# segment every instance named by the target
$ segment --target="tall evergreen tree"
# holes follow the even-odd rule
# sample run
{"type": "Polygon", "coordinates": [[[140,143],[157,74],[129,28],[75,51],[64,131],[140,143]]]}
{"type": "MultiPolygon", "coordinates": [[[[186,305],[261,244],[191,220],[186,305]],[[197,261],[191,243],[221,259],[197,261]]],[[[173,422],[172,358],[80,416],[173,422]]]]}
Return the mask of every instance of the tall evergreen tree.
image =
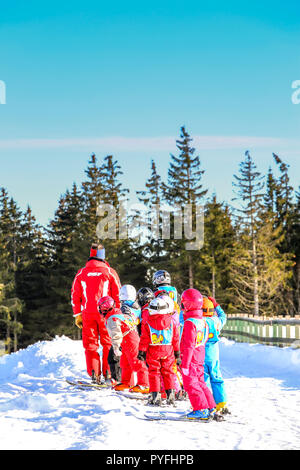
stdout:
{"type": "Polygon", "coordinates": [[[238,302],[236,308],[242,308],[245,313],[264,314],[269,315],[279,313],[289,313],[289,307],[286,301],[286,291],[291,273],[291,260],[289,255],[280,251],[280,247],[284,238],[281,224],[275,227],[272,201],[273,195],[272,191],[277,191],[277,187],[269,171],[267,191],[267,198],[263,191],[263,176],[257,171],[256,166],[250,154],[246,152],[246,157],[240,166],[240,175],[235,177],[234,184],[238,198],[242,201],[239,220],[238,240],[232,254],[231,273],[232,290],[238,302]],[[265,207],[263,201],[267,202],[265,207]]]}
{"type": "Polygon", "coordinates": [[[49,324],[48,306],[49,304],[49,289],[48,278],[50,270],[50,264],[47,246],[46,234],[43,228],[37,222],[29,205],[23,215],[20,228],[21,232],[21,236],[19,254],[20,254],[16,272],[16,288],[17,294],[24,304],[24,308],[22,318],[23,327],[19,342],[21,347],[25,347],[35,341],[45,339],[49,324]]]}
{"type": "MultiPolygon", "coordinates": [[[[136,285],[146,275],[146,268],[141,249],[127,231],[129,220],[127,210],[128,195],[129,190],[123,186],[121,179],[123,172],[117,160],[114,160],[113,155],[109,155],[104,158],[103,164],[101,165],[102,183],[104,192],[99,201],[100,205],[104,204],[112,206],[114,210],[110,215],[106,213],[102,216],[115,226],[111,237],[109,231],[104,239],[100,237],[98,230],[96,233],[97,237],[97,241],[102,243],[105,247],[107,260],[117,271],[122,283],[127,283],[136,285]]],[[[101,217],[98,212],[98,223],[101,222],[101,217]]]]}
{"type": "Polygon", "coordinates": [[[4,316],[2,319],[6,325],[6,339],[7,351],[10,352],[12,342],[14,351],[18,349],[18,337],[22,329],[22,323],[19,322],[18,317],[22,310],[23,306],[21,300],[17,297],[16,288],[16,271],[20,256],[20,244],[21,238],[20,233],[21,219],[22,213],[13,198],[9,198],[8,194],[4,187],[0,189],[0,230],[2,243],[0,245],[0,258],[2,258],[1,275],[0,284],[2,285],[1,292],[2,302],[1,311],[4,316]]]}
{"type": "Polygon", "coordinates": [[[271,167],[270,167],[268,171],[267,177],[266,180],[266,191],[264,197],[264,203],[265,211],[269,214],[269,218],[273,219],[274,223],[275,224],[277,217],[276,218],[277,212],[277,196],[278,186],[277,181],[273,174],[271,167]]]}
{"type": "MultiPolygon", "coordinates": [[[[145,215],[145,223],[147,230],[147,236],[144,245],[145,255],[149,263],[149,269],[154,272],[158,266],[165,261],[164,244],[162,238],[162,222],[161,208],[163,199],[162,182],[161,176],[158,173],[154,159],[151,162],[151,175],[148,179],[145,184],[146,189],[143,191],[137,191],[138,198],[141,204],[142,202],[146,208],[145,215]],[[149,223],[151,220],[151,228],[149,231],[149,223]]],[[[140,211],[137,216],[141,217],[140,211]]]]}
{"type": "Polygon", "coordinates": [[[205,208],[205,232],[204,245],[199,254],[199,261],[196,268],[196,278],[195,287],[207,295],[211,295],[216,298],[227,308],[231,300],[228,288],[230,283],[230,269],[232,253],[235,241],[235,232],[232,221],[232,216],[228,205],[217,201],[216,195],[213,195],[210,201],[207,202],[205,208]]]}
{"type": "Polygon", "coordinates": [[[294,314],[300,314],[300,186],[298,191],[295,192],[296,200],[292,213],[290,217],[291,222],[290,235],[290,250],[294,255],[294,260],[293,279],[292,286],[294,294],[294,314]]]}
{"type": "Polygon", "coordinates": [[[281,253],[294,258],[294,267],[292,269],[293,273],[287,286],[285,294],[286,304],[290,306],[290,309],[296,313],[298,310],[297,292],[298,276],[298,265],[297,261],[298,245],[297,235],[295,238],[295,223],[297,227],[297,205],[295,205],[295,197],[294,190],[290,183],[289,170],[289,165],[284,162],[277,154],[273,153],[273,158],[279,170],[279,177],[273,180],[273,191],[275,206],[273,217],[275,227],[281,228],[283,235],[279,248],[281,253]]]}
{"type": "Polygon", "coordinates": [[[245,153],[245,160],[240,163],[240,175],[234,175],[235,181],[233,185],[236,189],[237,199],[242,200],[242,209],[239,211],[240,215],[239,220],[247,233],[249,234],[250,244],[249,250],[251,251],[251,262],[253,281],[252,289],[254,310],[255,315],[259,314],[258,278],[257,259],[257,224],[259,213],[263,206],[262,202],[264,194],[262,191],[264,186],[263,180],[263,176],[257,171],[256,166],[248,150],[245,153]]]}
{"type": "MultiPolygon", "coordinates": [[[[172,207],[176,205],[181,208],[182,214],[189,204],[192,209],[192,220],[195,226],[195,219],[196,205],[203,204],[207,190],[203,189],[202,180],[204,172],[201,168],[200,156],[195,155],[195,149],[192,145],[192,139],[183,125],[181,128],[180,139],[176,140],[176,144],[179,151],[179,156],[172,155],[168,173],[168,183],[163,185],[163,189],[165,193],[165,201],[172,207]]],[[[193,287],[194,283],[194,265],[197,258],[190,250],[185,250],[185,245],[188,239],[184,236],[181,240],[171,239],[165,241],[165,248],[170,258],[170,262],[175,272],[181,270],[184,276],[188,276],[189,282],[189,287],[193,287]]],[[[192,230],[191,225],[188,229],[192,230]]]]}
{"type": "Polygon", "coordinates": [[[290,184],[290,180],[288,171],[289,165],[283,162],[279,157],[279,156],[273,153],[273,157],[280,170],[280,176],[277,181],[276,190],[275,188],[276,198],[276,207],[280,222],[286,231],[286,235],[285,239],[287,243],[289,243],[290,229],[290,215],[293,209],[293,188],[290,184]]]}
{"type": "Polygon", "coordinates": [[[87,178],[82,184],[82,197],[83,201],[82,226],[83,234],[86,240],[87,244],[89,244],[95,240],[96,236],[96,229],[98,220],[97,213],[97,209],[100,203],[103,203],[105,195],[105,191],[103,181],[103,176],[102,166],[98,165],[98,161],[96,155],[92,154],[88,163],[88,167],[85,171],[87,178]]]}
{"type": "Polygon", "coordinates": [[[70,291],[74,277],[77,271],[86,261],[88,251],[82,231],[82,226],[81,211],[83,204],[81,194],[78,190],[77,186],[74,182],[71,193],[68,189],[65,194],[60,197],[59,204],[53,220],[49,223],[48,235],[49,239],[48,244],[51,257],[51,265],[49,271],[49,285],[50,287],[48,295],[49,303],[48,309],[52,309],[52,321],[53,325],[49,332],[50,335],[60,334],[74,334],[75,330],[70,313],[70,291]]]}

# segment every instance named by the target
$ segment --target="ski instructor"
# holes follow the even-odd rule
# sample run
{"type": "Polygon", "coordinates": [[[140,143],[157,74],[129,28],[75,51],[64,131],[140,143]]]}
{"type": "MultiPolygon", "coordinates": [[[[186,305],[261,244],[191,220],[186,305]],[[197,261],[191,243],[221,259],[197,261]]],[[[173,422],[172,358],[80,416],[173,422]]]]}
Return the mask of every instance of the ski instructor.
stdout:
{"type": "Polygon", "coordinates": [[[120,285],[119,277],[115,270],[111,268],[107,261],[105,261],[105,250],[103,246],[94,243],[91,247],[89,260],[84,267],[78,271],[74,279],[71,291],[71,302],[76,326],[82,330],[82,336],[83,346],[85,350],[87,373],[97,383],[101,383],[103,375],[105,380],[109,380],[108,354],[111,347],[111,340],[105,325],[105,320],[100,314],[97,307],[97,303],[100,298],[108,295],[114,299],[117,307],[120,307],[119,293],[120,285]],[[99,347],[99,336],[102,349],[102,370],[100,358],[98,351],[99,347]]]}

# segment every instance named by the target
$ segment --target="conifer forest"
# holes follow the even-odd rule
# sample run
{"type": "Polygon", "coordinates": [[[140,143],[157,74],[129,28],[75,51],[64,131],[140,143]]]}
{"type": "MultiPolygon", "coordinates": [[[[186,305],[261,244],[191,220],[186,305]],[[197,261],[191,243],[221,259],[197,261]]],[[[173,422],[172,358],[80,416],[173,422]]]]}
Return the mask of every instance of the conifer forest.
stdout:
{"type": "MultiPolygon", "coordinates": [[[[98,241],[105,246],[107,262],[118,272],[122,284],[133,284],[137,289],[151,285],[152,272],[164,268],[172,275],[172,284],[177,287],[179,294],[188,287],[195,287],[205,295],[211,295],[219,301],[227,312],[269,316],[285,315],[300,315],[300,188],[291,187],[289,173],[290,169],[283,156],[274,153],[269,156],[269,171],[262,175],[254,156],[247,150],[242,154],[240,163],[232,177],[233,198],[229,201],[220,201],[217,194],[207,197],[209,186],[205,176],[205,155],[199,156],[187,129],[182,126],[177,141],[177,153],[170,155],[168,175],[165,182],[159,173],[157,161],[153,160],[149,166],[149,178],[144,183],[144,189],[134,195],[147,212],[163,205],[180,207],[202,205],[204,212],[204,240],[201,249],[187,250],[185,237],[176,238],[171,230],[170,237],[160,237],[165,222],[161,214],[157,214],[158,230],[145,232],[143,237],[118,237],[120,226],[116,227],[116,237],[99,239],[96,228],[100,218],[97,208],[100,204],[112,205],[118,214],[121,204],[131,196],[120,180],[126,181],[126,168],[122,168],[112,154],[100,158],[94,154],[86,156],[86,166],[83,170],[83,182],[79,185],[75,183],[60,197],[53,217],[47,226],[40,226],[29,205],[24,212],[19,208],[18,203],[5,185],[0,188],[0,340],[4,341],[7,353],[12,352],[41,340],[47,340],[61,334],[76,339],[80,333],[74,325],[70,300],[70,292],[74,276],[87,261],[91,242],[98,241]]],[[[139,213],[126,215],[126,222],[130,227],[139,213]]]]}

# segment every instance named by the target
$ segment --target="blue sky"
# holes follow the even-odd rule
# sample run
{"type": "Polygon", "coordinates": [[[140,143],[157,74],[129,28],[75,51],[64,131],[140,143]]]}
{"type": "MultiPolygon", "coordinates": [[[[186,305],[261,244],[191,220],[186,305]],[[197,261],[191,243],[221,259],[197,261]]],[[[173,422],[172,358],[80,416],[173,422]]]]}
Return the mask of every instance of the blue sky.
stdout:
{"type": "Polygon", "coordinates": [[[193,137],[205,171],[203,184],[221,199],[229,200],[232,196],[232,174],[236,173],[245,151],[249,149],[262,173],[272,164],[272,152],[279,154],[290,166],[293,186],[299,186],[300,160],[300,106],[292,103],[292,82],[300,79],[300,5],[296,2],[268,1],[264,2],[216,1],[211,5],[198,1],[112,2],[93,1],[85,2],[53,2],[7,2],[1,5],[0,28],[0,79],[6,83],[6,105],[0,104],[0,186],[5,186],[23,209],[30,204],[39,222],[45,225],[53,215],[59,197],[74,182],[81,184],[90,154],[95,152],[99,160],[111,153],[121,163],[124,173],[124,184],[132,191],[141,190],[150,173],[150,162],[153,157],[162,176],[166,176],[171,152],[176,152],[175,141],[183,124],[193,137]]]}

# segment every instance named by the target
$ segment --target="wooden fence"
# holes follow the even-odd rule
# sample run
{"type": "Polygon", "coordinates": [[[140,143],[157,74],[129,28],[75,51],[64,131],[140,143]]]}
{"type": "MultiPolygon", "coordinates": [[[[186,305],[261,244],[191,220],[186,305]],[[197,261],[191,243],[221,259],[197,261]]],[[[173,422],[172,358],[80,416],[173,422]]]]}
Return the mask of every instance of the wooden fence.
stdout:
{"type": "Polygon", "coordinates": [[[270,345],[274,345],[282,347],[287,346],[300,347],[300,316],[292,317],[261,317],[238,314],[233,315],[227,315],[227,321],[222,331],[222,336],[241,342],[258,343],[270,345]]]}

